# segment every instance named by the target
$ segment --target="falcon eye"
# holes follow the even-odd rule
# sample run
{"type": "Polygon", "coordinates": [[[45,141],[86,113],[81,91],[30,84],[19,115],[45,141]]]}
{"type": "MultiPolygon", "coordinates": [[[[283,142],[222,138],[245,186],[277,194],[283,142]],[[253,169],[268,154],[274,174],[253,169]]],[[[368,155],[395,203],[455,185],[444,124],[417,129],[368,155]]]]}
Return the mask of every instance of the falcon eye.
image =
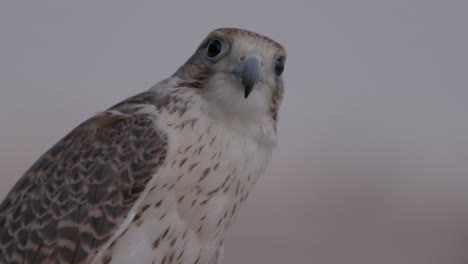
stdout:
{"type": "Polygon", "coordinates": [[[212,39],[209,43],[207,49],[207,56],[211,58],[213,58],[220,54],[220,53],[222,50],[222,43],[217,39],[212,39]]]}
{"type": "Polygon", "coordinates": [[[284,67],[285,60],[284,57],[280,57],[276,59],[275,64],[275,73],[278,77],[279,76],[283,73],[285,65],[284,67]]]}

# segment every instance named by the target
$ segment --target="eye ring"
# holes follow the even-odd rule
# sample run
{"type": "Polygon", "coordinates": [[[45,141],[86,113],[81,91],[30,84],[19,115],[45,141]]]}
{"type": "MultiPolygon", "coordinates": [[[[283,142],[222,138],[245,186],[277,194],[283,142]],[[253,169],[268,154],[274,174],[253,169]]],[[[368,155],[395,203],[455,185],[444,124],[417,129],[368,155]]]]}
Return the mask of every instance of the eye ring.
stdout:
{"type": "Polygon", "coordinates": [[[285,58],[283,57],[278,57],[275,61],[274,69],[277,76],[281,76],[282,72],[283,73],[285,65],[285,58]]]}
{"type": "Polygon", "coordinates": [[[222,53],[223,49],[223,42],[220,40],[216,38],[212,38],[208,43],[206,50],[206,56],[209,58],[215,58],[220,54],[222,53]]]}

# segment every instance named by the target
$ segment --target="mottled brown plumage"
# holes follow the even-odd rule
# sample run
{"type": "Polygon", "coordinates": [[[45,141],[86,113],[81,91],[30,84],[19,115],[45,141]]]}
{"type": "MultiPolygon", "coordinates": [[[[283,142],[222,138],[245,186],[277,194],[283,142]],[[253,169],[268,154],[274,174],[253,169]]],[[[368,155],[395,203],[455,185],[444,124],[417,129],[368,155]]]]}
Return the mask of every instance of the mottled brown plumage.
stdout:
{"type": "Polygon", "coordinates": [[[123,219],[140,195],[153,175],[165,160],[166,154],[166,135],[153,129],[153,120],[146,115],[116,115],[108,111],[83,123],[48,151],[28,170],[7,196],[0,206],[0,263],[80,263],[93,254],[113,235],[123,219]]]}

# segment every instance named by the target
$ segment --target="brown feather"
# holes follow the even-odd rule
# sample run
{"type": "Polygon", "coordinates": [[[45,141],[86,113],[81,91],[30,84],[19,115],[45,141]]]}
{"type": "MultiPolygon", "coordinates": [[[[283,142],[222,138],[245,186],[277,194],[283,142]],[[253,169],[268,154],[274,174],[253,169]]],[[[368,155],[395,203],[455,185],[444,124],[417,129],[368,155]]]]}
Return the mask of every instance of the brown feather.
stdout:
{"type": "MultiPolygon", "coordinates": [[[[145,188],[148,182],[165,160],[166,154],[166,135],[155,129],[153,116],[145,115],[117,115],[108,113],[91,118],[75,129],[43,155],[22,177],[0,205],[0,263],[81,263],[85,261],[114,234],[134,203],[145,188]]],[[[118,105],[123,109],[129,102],[118,105]]]]}

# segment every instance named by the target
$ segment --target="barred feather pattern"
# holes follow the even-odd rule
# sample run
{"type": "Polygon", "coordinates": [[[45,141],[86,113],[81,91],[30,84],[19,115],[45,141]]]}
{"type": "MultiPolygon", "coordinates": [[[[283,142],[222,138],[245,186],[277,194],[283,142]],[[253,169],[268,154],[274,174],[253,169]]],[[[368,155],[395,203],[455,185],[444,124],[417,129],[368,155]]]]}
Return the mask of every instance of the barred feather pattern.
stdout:
{"type": "Polygon", "coordinates": [[[155,128],[155,117],[148,115],[131,115],[116,111],[107,111],[88,120],[74,130],[43,155],[21,178],[0,205],[0,263],[85,263],[116,231],[135,202],[143,192],[148,182],[165,160],[167,142],[166,135],[155,128]]]}

